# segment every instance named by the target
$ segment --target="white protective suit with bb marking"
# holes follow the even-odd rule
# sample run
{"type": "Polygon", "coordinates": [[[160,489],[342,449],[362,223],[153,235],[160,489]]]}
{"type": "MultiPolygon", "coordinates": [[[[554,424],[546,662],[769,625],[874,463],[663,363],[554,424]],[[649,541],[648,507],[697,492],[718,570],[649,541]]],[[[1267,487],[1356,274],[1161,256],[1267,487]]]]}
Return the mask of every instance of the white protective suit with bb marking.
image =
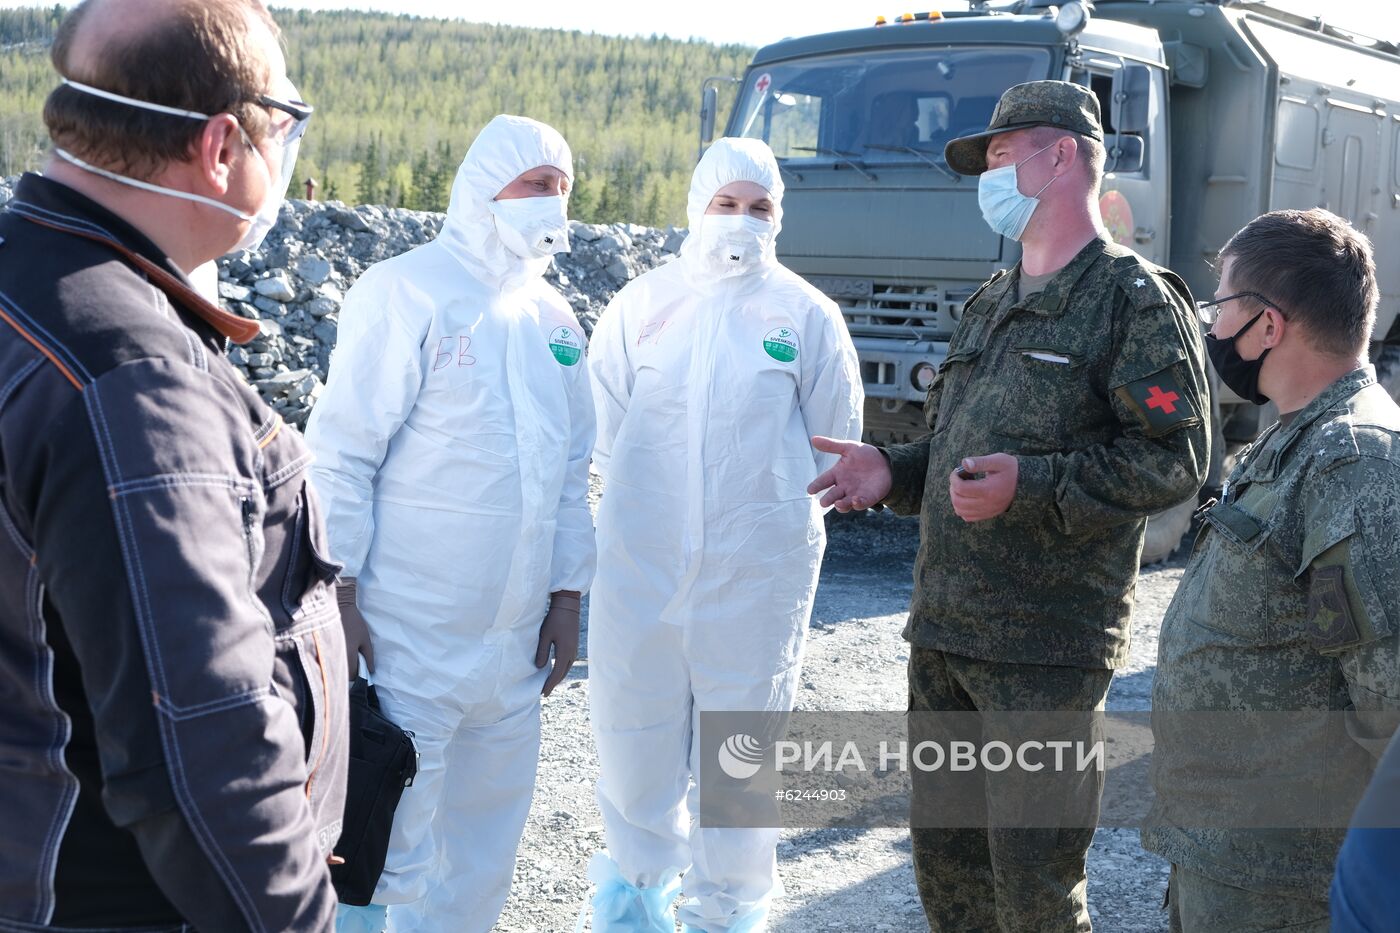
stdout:
{"type": "Polygon", "coordinates": [[[566,301],[542,280],[550,256],[523,258],[501,239],[493,198],[521,174],[545,164],[572,175],[569,149],[557,131],[530,119],[500,115],[483,128],[460,166],[443,230],[436,241],[368,269],[346,296],[327,387],[309,422],[308,439],[317,459],[312,476],[327,507],[331,551],[358,582],[358,603],[369,626],[376,664],[374,679],[386,716],[415,734],[420,771],[396,811],[387,863],[373,902],[388,905],[391,930],[489,931],[505,901],[532,792],[539,747],[539,694],[549,668],[536,669],[534,659],[551,592],[588,589],[596,560],[593,529],[586,498],[594,424],[582,333],[566,301]]]}
{"type": "Polygon", "coordinates": [[[772,152],[757,139],[720,139],[695,169],[688,205],[690,232],[678,260],[647,273],[624,288],[604,312],[592,338],[591,361],[599,429],[593,462],[607,482],[598,518],[600,564],[591,599],[589,641],[591,721],[600,756],[599,796],[610,859],[595,857],[594,931],[667,929],[649,893],[673,886],[675,872],[683,872],[682,920],[694,931],[762,929],[770,899],[780,890],[775,867],[776,829],[700,829],[695,823],[696,794],[687,791],[692,775],[717,763],[696,761],[698,713],[710,710],[791,710],[825,541],[822,511],[805,487],[830,461],[810,446],[812,434],[859,440],[863,394],[856,353],[837,305],[776,261],[772,244],[780,226],[783,185],[772,152]],[[756,235],[763,222],[704,213],[717,190],[734,181],[753,181],[768,191],[774,204],[772,229],[756,235]],[[756,247],[762,255],[752,264],[742,251],[756,247]]]}

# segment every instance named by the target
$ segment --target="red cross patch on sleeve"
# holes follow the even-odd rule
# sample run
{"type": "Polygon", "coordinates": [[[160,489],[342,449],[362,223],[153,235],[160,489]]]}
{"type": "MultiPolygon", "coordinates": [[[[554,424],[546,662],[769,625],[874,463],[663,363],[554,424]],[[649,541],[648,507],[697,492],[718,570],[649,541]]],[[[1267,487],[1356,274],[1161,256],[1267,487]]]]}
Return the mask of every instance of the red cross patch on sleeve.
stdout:
{"type": "Polygon", "coordinates": [[[1157,436],[1168,432],[1181,424],[1198,422],[1198,418],[1170,367],[1148,377],[1119,387],[1116,391],[1120,398],[1142,421],[1149,436],[1157,436]]]}

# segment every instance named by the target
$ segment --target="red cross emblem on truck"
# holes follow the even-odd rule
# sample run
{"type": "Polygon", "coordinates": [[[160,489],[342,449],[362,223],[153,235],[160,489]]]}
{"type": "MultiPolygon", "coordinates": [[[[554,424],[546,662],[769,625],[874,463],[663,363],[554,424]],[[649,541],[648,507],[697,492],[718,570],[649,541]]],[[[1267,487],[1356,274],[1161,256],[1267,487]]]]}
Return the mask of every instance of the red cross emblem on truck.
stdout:
{"type": "Polygon", "coordinates": [[[1160,409],[1165,413],[1170,414],[1175,412],[1176,408],[1175,402],[1181,397],[1175,392],[1164,393],[1160,386],[1154,385],[1149,390],[1146,403],[1149,408],[1160,409]]]}
{"type": "Polygon", "coordinates": [[[761,95],[765,94],[771,84],[771,77],[767,72],[759,76],[755,83],[755,90],[761,95]]]}

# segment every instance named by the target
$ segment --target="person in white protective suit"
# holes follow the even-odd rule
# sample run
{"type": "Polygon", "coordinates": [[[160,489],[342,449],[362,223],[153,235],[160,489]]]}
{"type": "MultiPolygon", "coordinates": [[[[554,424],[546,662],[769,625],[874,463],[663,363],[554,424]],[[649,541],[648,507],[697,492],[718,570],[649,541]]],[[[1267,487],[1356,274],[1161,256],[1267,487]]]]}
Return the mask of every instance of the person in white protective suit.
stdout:
{"type": "Polygon", "coordinates": [[[434,242],[369,268],[346,295],[327,387],[307,426],[316,460],[312,476],[325,503],[332,556],[344,565],[341,599],[353,672],[362,653],[387,717],[413,734],[420,765],[395,814],[385,868],[369,907],[340,907],[338,931],[381,930],[402,931],[487,931],[509,895],[515,853],[531,802],[540,742],[540,698],[563,679],[578,652],[580,597],[593,578],[596,545],[586,497],[594,424],[583,336],[568,303],[541,278],[555,252],[568,249],[566,207],[572,168],[569,147],[554,129],[525,117],[497,116],[478,135],[459,168],[443,230],[434,242]]]}
{"type": "Polygon", "coordinates": [[[856,354],[838,306],[777,262],[773,247],[781,225],[782,180],[770,148],[756,139],[720,139],[707,151],[695,170],[687,204],[690,230],[678,259],[629,283],[604,311],[592,337],[591,362],[599,427],[593,462],[607,482],[597,522],[601,562],[591,597],[589,641],[591,713],[601,770],[598,789],[608,852],[595,855],[589,873],[598,886],[591,905],[594,933],[674,930],[673,900],[684,887],[680,917],[687,930],[765,930],[770,899],[782,892],[776,871],[777,829],[714,829],[695,826],[698,714],[702,711],[791,711],[825,540],[822,511],[805,489],[814,472],[830,464],[810,446],[812,434],[859,439],[863,396],[856,354]]]}

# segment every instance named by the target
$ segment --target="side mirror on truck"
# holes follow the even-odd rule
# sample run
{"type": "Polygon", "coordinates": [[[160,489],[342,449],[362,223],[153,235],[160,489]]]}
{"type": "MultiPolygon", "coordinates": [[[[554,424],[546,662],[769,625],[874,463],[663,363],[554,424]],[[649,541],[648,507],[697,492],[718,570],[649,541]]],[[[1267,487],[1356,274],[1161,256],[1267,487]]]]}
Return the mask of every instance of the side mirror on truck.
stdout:
{"type": "Polygon", "coordinates": [[[1112,91],[1112,104],[1114,111],[1111,118],[1112,125],[1117,133],[1140,134],[1148,128],[1151,75],[1148,67],[1129,63],[1122,68],[1113,76],[1112,91]]]}
{"type": "Polygon", "coordinates": [[[708,145],[714,140],[718,117],[719,95],[719,84],[735,85],[739,83],[739,79],[731,76],[712,76],[705,79],[702,83],[699,136],[699,143],[697,155],[697,161],[703,154],[708,145]]]}
{"type": "Polygon", "coordinates": [[[1118,173],[1135,173],[1144,169],[1145,147],[1142,135],[1148,128],[1150,107],[1151,73],[1146,66],[1126,62],[1112,77],[1110,112],[1108,122],[1114,131],[1106,137],[1107,160],[1106,171],[1118,173]]]}
{"type": "Polygon", "coordinates": [[[713,141],[716,119],[716,113],[718,101],[718,89],[713,85],[706,85],[702,91],[702,99],[700,113],[700,143],[702,148],[713,141]]]}
{"type": "Polygon", "coordinates": [[[1145,146],[1143,137],[1121,133],[1111,139],[1107,154],[1107,172],[1132,174],[1143,170],[1145,157],[1145,146]]]}

